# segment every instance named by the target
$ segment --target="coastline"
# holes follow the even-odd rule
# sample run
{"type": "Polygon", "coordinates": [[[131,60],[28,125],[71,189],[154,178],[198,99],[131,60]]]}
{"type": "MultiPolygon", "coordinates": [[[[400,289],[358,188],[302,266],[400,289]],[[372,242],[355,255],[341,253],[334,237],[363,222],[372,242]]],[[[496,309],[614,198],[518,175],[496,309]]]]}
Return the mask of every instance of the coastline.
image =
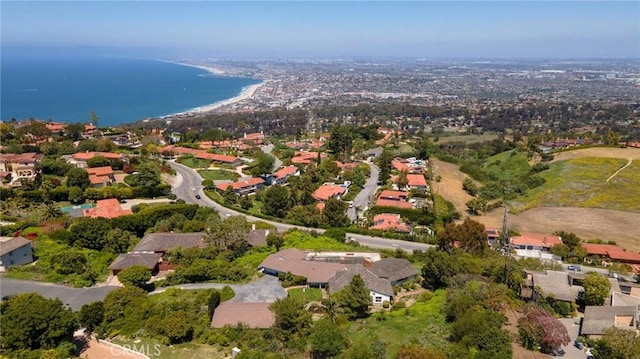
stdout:
{"type": "MultiPolygon", "coordinates": [[[[224,100],[219,101],[214,103],[196,107],[186,111],[171,114],[159,117],[163,119],[176,116],[180,116],[194,114],[208,113],[225,106],[231,105],[248,99],[252,98],[261,86],[262,87],[267,81],[262,80],[258,84],[250,85],[242,88],[241,92],[237,96],[224,100]]],[[[226,74],[226,72],[220,69],[208,66],[190,64],[181,62],[161,60],[157,60],[159,61],[184,66],[196,68],[207,71],[212,74],[219,76],[226,74]]]]}

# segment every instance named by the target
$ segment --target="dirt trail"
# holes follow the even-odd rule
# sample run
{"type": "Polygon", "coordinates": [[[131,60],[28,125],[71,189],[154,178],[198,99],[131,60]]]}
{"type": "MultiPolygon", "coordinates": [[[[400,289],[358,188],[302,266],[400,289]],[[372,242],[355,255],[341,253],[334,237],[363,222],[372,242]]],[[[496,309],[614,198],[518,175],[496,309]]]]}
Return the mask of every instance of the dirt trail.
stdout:
{"type": "Polygon", "coordinates": [[[627,165],[626,163],[622,168],[621,168],[614,173],[608,178],[607,178],[606,182],[609,183],[612,178],[613,178],[620,172],[626,168],[630,165],[631,165],[633,161],[632,159],[628,159],[627,165]]]}

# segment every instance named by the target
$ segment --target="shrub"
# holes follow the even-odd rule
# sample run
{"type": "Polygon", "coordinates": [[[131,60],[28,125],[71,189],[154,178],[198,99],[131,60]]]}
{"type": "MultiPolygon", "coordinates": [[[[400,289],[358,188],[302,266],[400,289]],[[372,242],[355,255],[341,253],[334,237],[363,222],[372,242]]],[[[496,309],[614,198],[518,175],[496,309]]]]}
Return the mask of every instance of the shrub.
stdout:
{"type": "Polygon", "coordinates": [[[406,306],[405,302],[401,301],[397,302],[392,305],[392,310],[397,310],[406,308],[406,306]]]}
{"type": "Polygon", "coordinates": [[[382,305],[384,307],[382,308],[388,309],[390,306],[390,302],[387,300],[385,300],[382,305]]]}
{"type": "Polygon", "coordinates": [[[427,302],[433,298],[433,293],[430,291],[426,291],[422,293],[421,293],[416,300],[418,302],[427,302]]]}

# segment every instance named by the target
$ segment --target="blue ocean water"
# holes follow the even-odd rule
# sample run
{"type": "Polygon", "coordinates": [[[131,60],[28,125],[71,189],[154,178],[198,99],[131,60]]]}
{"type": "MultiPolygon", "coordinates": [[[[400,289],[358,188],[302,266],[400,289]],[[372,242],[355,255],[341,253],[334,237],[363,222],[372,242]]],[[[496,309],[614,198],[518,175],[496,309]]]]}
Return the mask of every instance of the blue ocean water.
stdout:
{"type": "Polygon", "coordinates": [[[68,122],[89,122],[91,110],[99,116],[99,126],[114,125],[181,112],[237,96],[245,87],[260,82],[254,79],[217,77],[201,69],[151,60],[92,57],[81,57],[69,58],[61,57],[3,56],[0,66],[0,119],[7,121],[13,118],[20,120],[31,118],[68,122]]]}

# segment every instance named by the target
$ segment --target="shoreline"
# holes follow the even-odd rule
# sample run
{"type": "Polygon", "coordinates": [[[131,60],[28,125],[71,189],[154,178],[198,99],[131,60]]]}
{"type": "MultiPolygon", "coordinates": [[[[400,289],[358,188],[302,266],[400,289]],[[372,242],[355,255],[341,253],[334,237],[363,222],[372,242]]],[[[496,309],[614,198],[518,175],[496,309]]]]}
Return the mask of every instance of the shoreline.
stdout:
{"type": "MultiPolygon", "coordinates": [[[[177,116],[181,116],[193,114],[200,114],[212,112],[222,107],[230,105],[252,98],[260,87],[261,87],[267,82],[261,79],[259,83],[243,87],[238,95],[227,99],[218,101],[214,103],[204,105],[193,108],[186,111],[174,113],[158,117],[160,119],[164,119],[177,116]]],[[[162,62],[189,67],[197,68],[208,72],[217,76],[220,76],[226,74],[226,72],[217,68],[207,66],[190,64],[181,62],[161,60],[157,60],[162,62]]]]}

